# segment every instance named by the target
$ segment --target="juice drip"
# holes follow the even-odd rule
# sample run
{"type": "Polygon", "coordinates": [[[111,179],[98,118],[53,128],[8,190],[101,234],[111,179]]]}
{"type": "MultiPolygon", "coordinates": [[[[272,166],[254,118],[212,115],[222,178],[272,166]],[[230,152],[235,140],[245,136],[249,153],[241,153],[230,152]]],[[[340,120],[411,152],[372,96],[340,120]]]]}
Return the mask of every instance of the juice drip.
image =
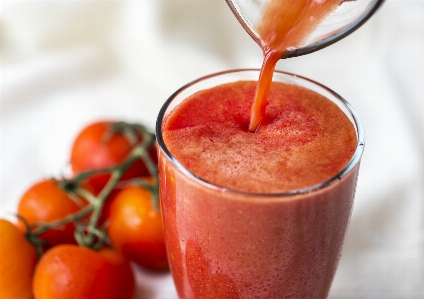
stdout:
{"type": "Polygon", "coordinates": [[[284,54],[288,48],[299,47],[304,40],[311,34],[318,24],[342,2],[342,0],[270,0],[266,5],[262,14],[261,21],[257,29],[261,41],[260,45],[264,54],[264,58],[252,107],[249,131],[253,132],[257,131],[264,117],[266,108],[266,100],[272,80],[273,72],[278,61],[284,54]]]}
{"type": "Polygon", "coordinates": [[[251,112],[251,116],[249,128],[249,132],[254,132],[258,129],[261,122],[264,117],[266,108],[266,102],[269,91],[272,81],[273,72],[277,63],[281,56],[281,52],[274,50],[264,53],[264,59],[259,78],[257,87],[255,93],[255,99],[252,105],[251,112]]]}

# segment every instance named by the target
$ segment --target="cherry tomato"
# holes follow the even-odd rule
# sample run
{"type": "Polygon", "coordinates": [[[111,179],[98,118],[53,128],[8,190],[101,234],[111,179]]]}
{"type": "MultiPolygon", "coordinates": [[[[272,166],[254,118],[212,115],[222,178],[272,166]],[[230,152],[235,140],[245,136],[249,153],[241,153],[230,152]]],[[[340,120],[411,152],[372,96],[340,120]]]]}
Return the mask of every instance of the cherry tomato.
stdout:
{"type": "MultiPolygon", "coordinates": [[[[110,121],[98,121],[87,126],[78,134],[72,146],[70,162],[72,171],[76,174],[83,171],[113,167],[123,162],[128,156],[135,145],[143,140],[142,133],[136,130],[132,131],[134,139],[132,143],[125,133],[125,129],[131,128],[131,126],[122,122],[110,121]]],[[[124,176],[123,180],[135,177],[151,176],[149,172],[142,160],[139,160],[133,164],[124,176]]],[[[90,179],[90,183],[96,192],[100,192],[111,176],[108,174],[97,174],[90,179]]],[[[157,163],[157,157],[155,144],[154,142],[148,151],[154,163],[157,163]]]]}
{"type": "MultiPolygon", "coordinates": [[[[18,206],[17,213],[30,225],[43,222],[44,223],[51,222],[65,217],[78,211],[88,203],[83,198],[71,198],[59,185],[57,181],[48,179],[40,181],[35,184],[28,189],[21,198],[18,206]]],[[[40,238],[44,240],[48,245],[53,246],[60,244],[76,244],[74,236],[75,225],[71,222],[41,234],[40,238]]],[[[26,227],[23,221],[19,220],[18,225],[23,231],[26,227]]]]}
{"type": "Polygon", "coordinates": [[[134,186],[128,186],[120,191],[112,201],[109,213],[109,224],[107,229],[111,241],[114,247],[118,249],[126,258],[146,268],[153,270],[164,270],[168,268],[166,248],[164,238],[164,230],[160,212],[155,209],[151,192],[145,188],[134,186]]]}
{"type": "Polygon", "coordinates": [[[41,258],[35,269],[33,285],[33,290],[35,299],[114,299],[130,299],[134,297],[135,285],[134,275],[129,262],[116,251],[109,248],[102,249],[96,252],[90,249],[73,245],[64,244],[49,249],[41,258]]]}
{"type": "Polygon", "coordinates": [[[28,242],[20,230],[12,223],[4,219],[0,219],[0,297],[4,299],[28,299],[32,298],[32,275],[37,259],[36,249],[28,242]]]}

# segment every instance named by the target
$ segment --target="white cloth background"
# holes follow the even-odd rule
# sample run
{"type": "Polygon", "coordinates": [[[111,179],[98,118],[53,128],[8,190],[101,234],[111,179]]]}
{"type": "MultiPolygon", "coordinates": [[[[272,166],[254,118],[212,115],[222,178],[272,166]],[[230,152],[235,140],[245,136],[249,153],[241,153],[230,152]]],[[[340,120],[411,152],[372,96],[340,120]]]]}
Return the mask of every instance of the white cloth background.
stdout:
{"type": "MultiPolygon", "coordinates": [[[[242,29],[223,0],[58,1],[2,1],[0,5],[1,67],[0,96],[0,215],[8,217],[14,212],[20,195],[37,179],[59,174],[66,166],[71,143],[77,132],[89,122],[103,118],[111,118],[143,122],[153,129],[158,111],[168,96],[180,86],[203,75],[232,68],[261,67],[262,57],[259,48],[242,29]]],[[[306,56],[280,61],[277,68],[299,74],[323,83],[345,97],[356,109],[364,124],[367,137],[353,215],[341,262],[330,295],[334,299],[361,298],[424,298],[424,159],[424,0],[388,0],[373,18],[352,35],[325,49],[306,56]]],[[[137,298],[154,299],[177,299],[169,274],[156,275],[138,270],[137,298]]]]}

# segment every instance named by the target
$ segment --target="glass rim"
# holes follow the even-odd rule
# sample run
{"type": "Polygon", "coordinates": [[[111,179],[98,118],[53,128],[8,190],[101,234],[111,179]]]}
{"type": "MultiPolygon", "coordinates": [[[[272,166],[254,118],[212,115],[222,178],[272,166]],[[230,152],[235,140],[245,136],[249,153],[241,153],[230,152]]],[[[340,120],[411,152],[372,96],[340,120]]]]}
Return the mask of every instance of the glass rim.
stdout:
{"type": "MultiPolygon", "coordinates": [[[[349,35],[355,31],[369,20],[382,5],[386,0],[371,0],[366,8],[358,18],[326,37],[310,44],[294,48],[295,49],[287,49],[283,56],[281,59],[296,57],[312,53],[327,47],[339,41],[345,37],[349,35]]],[[[234,4],[232,0],[226,0],[227,4],[237,19],[241,24],[248,23],[243,15],[239,10],[234,4]]],[[[249,26],[245,27],[243,26],[246,31],[256,43],[260,45],[260,41],[258,36],[254,33],[253,29],[249,26]]]]}
{"type": "Polygon", "coordinates": [[[349,35],[355,31],[370,19],[373,14],[379,9],[385,0],[373,0],[359,18],[354,21],[343,28],[339,31],[327,37],[309,45],[302,47],[294,49],[288,50],[282,58],[282,59],[300,56],[314,52],[322,49],[339,41],[345,37],[349,35]]]}
{"type": "Polygon", "coordinates": [[[362,124],[357,114],[351,105],[341,96],[329,88],[320,83],[305,77],[284,71],[274,70],[274,73],[308,82],[328,92],[336,98],[348,111],[352,119],[357,135],[357,145],[354,154],[348,163],[337,174],[326,180],[317,184],[303,188],[287,191],[270,193],[258,192],[252,192],[234,189],[212,183],[198,176],[187,169],[171,154],[164,141],[162,134],[162,127],[168,107],[179,94],[197,83],[216,77],[228,74],[248,72],[257,72],[259,73],[260,69],[250,68],[242,68],[223,71],[210,74],[199,78],[184,85],[173,93],[164,103],[159,112],[156,123],[156,138],[159,148],[165,155],[177,168],[181,172],[195,181],[212,189],[217,189],[242,195],[248,195],[264,197],[283,197],[309,193],[315,191],[321,190],[344,177],[358,164],[363,154],[365,143],[365,132],[362,124]]]}

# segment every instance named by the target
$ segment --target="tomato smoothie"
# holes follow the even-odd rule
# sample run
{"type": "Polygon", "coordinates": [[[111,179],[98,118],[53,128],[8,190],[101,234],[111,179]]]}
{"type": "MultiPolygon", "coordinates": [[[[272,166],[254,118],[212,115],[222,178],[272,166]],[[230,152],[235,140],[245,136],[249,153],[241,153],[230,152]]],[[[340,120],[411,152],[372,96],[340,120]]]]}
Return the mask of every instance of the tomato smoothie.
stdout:
{"type": "Polygon", "coordinates": [[[322,85],[298,76],[276,71],[267,99],[267,111],[256,133],[249,132],[250,111],[255,93],[259,70],[236,70],[207,76],[185,86],[170,97],[159,114],[156,131],[159,148],[159,170],[161,203],[171,270],[180,299],[215,298],[265,298],[270,299],[293,298],[326,298],[336,269],[351,214],[360,160],[364,145],[364,133],[356,114],[346,101],[322,85]]]}

